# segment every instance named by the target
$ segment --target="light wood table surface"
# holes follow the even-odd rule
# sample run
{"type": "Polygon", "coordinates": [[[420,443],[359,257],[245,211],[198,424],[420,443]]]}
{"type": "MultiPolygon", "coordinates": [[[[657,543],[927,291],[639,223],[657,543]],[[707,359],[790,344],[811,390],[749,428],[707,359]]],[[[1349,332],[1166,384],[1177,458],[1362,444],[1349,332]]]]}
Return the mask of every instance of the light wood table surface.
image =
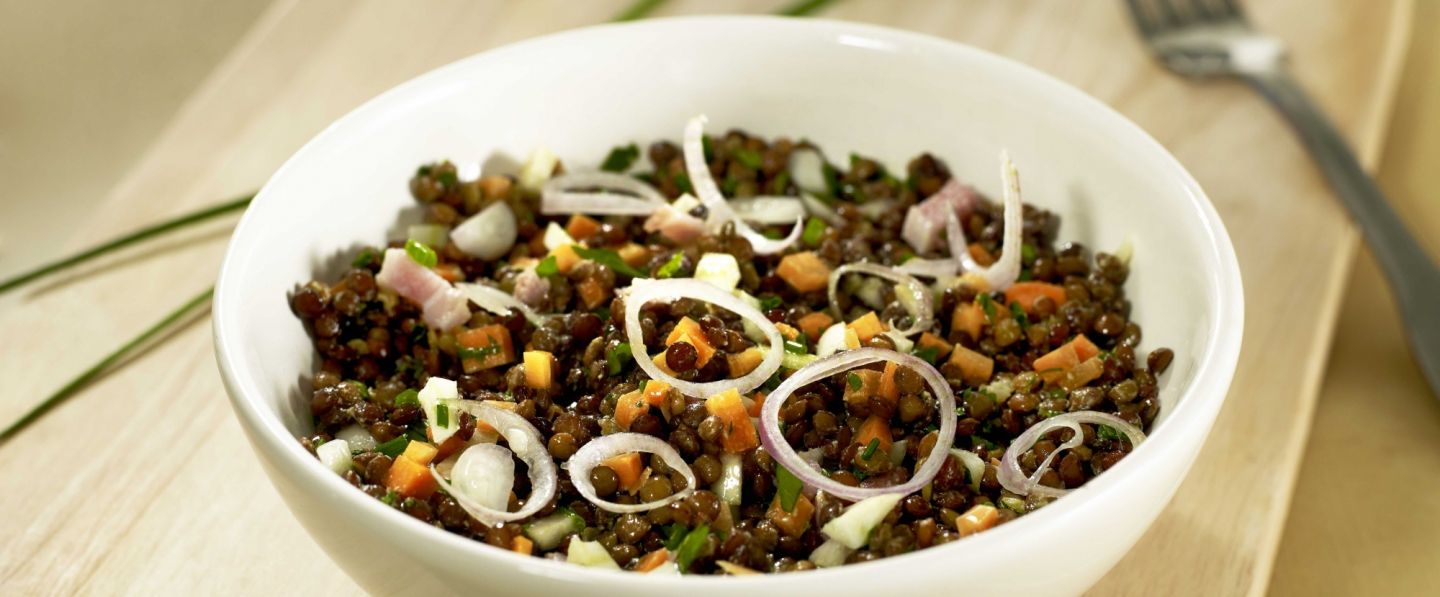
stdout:
{"type": "MultiPolygon", "coordinates": [[[[1243,361],[1211,439],[1176,498],[1142,541],[1093,591],[1097,594],[1245,594],[1263,590],[1269,581],[1356,237],[1284,123],[1255,94],[1235,84],[1197,84],[1172,77],[1148,58],[1116,2],[894,2],[847,0],[827,9],[823,16],[908,28],[973,44],[1039,67],[1108,102],[1152,133],[1188,167],[1218,206],[1235,243],[1246,281],[1247,321],[1243,361]]],[[[231,414],[217,379],[207,322],[196,321],[71,401],[8,445],[0,462],[0,587],[4,593],[190,593],[335,594],[358,590],[305,535],[265,480],[231,414]]],[[[548,32],[603,22],[628,2],[294,2],[276,1],[190,98],[150,149],[89,215],[76,220],[73,248],[254,188],[310,136],[360,102],[420,72],[486,48],[548,32]]],[[[0,393],[0,421],[6,421],[213,280],[229,227],[221,221],[0,299],[0,393]]],[[[1378,157],[1403,52],[1409,1],[1274,0],[1252,3],[1252,18],[1291,46],[1295,72],[1372,166],[1378,157]]],[[[697,0],[668,3],[660,15],[712,12],[766,12],[785,1],[707,2],[697,0]]]]}

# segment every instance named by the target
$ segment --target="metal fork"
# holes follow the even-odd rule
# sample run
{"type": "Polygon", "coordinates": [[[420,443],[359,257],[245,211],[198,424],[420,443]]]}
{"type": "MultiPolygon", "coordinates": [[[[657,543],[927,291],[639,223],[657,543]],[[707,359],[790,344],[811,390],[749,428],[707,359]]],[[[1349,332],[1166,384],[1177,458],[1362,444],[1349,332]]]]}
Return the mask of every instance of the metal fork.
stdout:
{"type": "Polygon", "coordinates": [[[1254,31],[1235,0],[1127,0],[1133,19],[1156,56],[1172,71],[1191,78],[1238,78],[1250,84],[1284,114],[1365,237],[1389,281],[1399,307],[1412,353],[1429,383],[1432,393],[1440,397],[1440,272],[1406,228],[1374,181],[1364,172],[1341,135],[1284,69],[1284,48],[1279,40],[1254,31]]]}

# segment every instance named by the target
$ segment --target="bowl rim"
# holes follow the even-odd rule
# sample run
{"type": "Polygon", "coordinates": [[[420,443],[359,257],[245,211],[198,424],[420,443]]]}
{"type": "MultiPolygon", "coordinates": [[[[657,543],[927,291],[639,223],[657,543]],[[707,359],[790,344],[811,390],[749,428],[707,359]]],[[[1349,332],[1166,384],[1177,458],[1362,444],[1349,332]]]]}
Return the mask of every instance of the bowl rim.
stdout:
{"type": "MultiPolygon", "coordinates": [[[[1244,306],[1240,269],[1230,238],[1212,203],[1188,171],[1150,134],[1108,105],[1076,87],[1029,65],[973,46],[927,34],[862,23],[816,18],[798,19],[760,15],[711,15],[660,18],[633,22],[600,24],[548,34],[476,53],[414,77],[370,99],[326,127],[287,160],[264,185],[238,223],[222,262],[212,305],[215,355],[229,399],[255,451],[275,456],[267,477],[282,472],[295,479],[302,489],[361,511],[386,532],[403,534],[419,542],[508,565],[521,572],[573,583],[617,580],[616,573],[513,553],[427,525],[360,493],[309,455],[272,410],[264,407],[257,397],[265,395],[256,382],[257,376],[233,352],[242,324],[237,314],[236,264],[249,259],[240,242],[261,226],[256,215],[281,200],[273,188],[337,132],[385,111],[415,94],[450,80],[453,74],[529,51],[533,47],[562,43],[606,43],[611,38],[672,29],[744,27],[747,35],[766,34],[815,35],[831,44],[848,37],[874,39],[894,48],[940,52],[1008,71],[1019,80],[1047,88],[1058,103],[1071,103],[1096,117],[1092,125],[1130,137],[1161,158],[1167,179],[1186,200],[1208,244],[1204,256],[1216,265],[1208,279],[1207,302],[1215,306],[1215,316],[1204,333],[1210,349],[1199,358],[1194,376],[1165,420],[1187,421],[1204,440],[1225,398],[1239,357],[1243,330],[1244,306]]],[[[738,588],[756,585],[800,587],[813,581],[841,581],[869,574],[880,566],[920,562],[991,549],[1043,525],[1058,524],[1058,520],[1124,489],[1126,479],[1163,462],[1165,454],[1183,449],[1180,428],[1152,435],[1108,474],[1095,477],[1077,494],[994,529],[955,542],[876,561],[817,570],[805,574],[726,577],[706,575],[646,578],[651,585],[677,588],[716,583],[738,588]]]]}

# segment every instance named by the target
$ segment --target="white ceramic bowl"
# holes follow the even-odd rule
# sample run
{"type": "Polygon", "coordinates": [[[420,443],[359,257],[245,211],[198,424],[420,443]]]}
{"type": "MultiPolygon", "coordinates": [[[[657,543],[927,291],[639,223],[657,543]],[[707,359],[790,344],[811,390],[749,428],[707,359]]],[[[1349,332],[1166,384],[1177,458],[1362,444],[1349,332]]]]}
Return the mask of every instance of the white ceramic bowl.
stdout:
{"type": "Polygon", "coordinates": [[[904,588],[927,594],[958,588],[974,594],[1073,595],[1092,585],[1133,545],[1176,490],[1208,434],[1231,380],[1241,342],[1242,296],[1238,267],[1226,231],[1198,185],[1156,141],[1102,103],[1038,71],[969,47],[922,35],[842,22],[743,17],[706,17],[603,26],[552,35],[476,55],[403,84],[347,115],[306,145],[266,185],[234,233],[214,297],[214,327],[219,366],[239,419],[278,492],[320,545],[360,584],[375,593],[463,593],[543,595],[624,592],[629,595],[882,595],[904,588]],[[356,491],[308,455],[295,439],[310,429],[308,401],[299,388],[316,362],[309,341],[287,305],[286,294],[351,246],[394,238],[396,214],[412,204],[406,182],[419,163],[443,158],[474,165],[498,153],[519,157],[544,144],[572,164],[595,164],[618,142],[678,139],[689,116],[709,114],[712,132],[738,126],[756,134],[811,138],[834,157],[857,149],[902,170],[905,160],[927,149],[942,157],[957,176],[998,197],[998,150],[1009,148],[1021,173],[1025,199],[1062,215],[1061,237],[1105,249],[1132,237],[1136,251],[1127,288],[1146,336],[1142,348],[1172,347],[1177,359],[1161,380],[1162,414],[1149,439],[1116,467],[1058,502],[1004,526],[957,542],[878,562],[800,574],[753,577],[654,577],[599,571],[508,553],[423,524],[356,491]]]}

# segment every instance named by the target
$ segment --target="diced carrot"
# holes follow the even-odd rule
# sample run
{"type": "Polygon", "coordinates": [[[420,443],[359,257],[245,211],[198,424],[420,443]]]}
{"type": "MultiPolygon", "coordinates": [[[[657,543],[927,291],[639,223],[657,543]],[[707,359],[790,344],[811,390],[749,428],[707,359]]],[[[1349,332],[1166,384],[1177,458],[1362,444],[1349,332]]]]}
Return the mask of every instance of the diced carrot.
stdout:
{"type": "Polygon", "coordinates": [[[427,499],[438,489],[438,484],[427,467],[403,455],[394,460],[385,479],[385,486],[405,497],[427,499]]]}
{"type": "Polygon", "coordinates": [[[515,535],[512,540],[512,551],[528,556],[533,554],[533,541],[522,535],[515,535]]]}
{"type": "Polygon", "coordinates": [[[1100,357],[1096,356],[1085,360],[1076,366],[1065,372],[1055,383],[1069,392],[1082,387],[1097,378],[1103,373],[1104,367],[1100,357]]]}
{"type": "Polygon", "coordinates": [[[815,508],[810,499],[803,495],[798,495],[792,512],[786,512],[783,508],[778,494],[773,500],[766,514],[767,518],[788,537],[801,537],[809,527],[815,508]]]}
{"type": "Polygon", "coordinates": [[[714,395],[708,398],[705,403],[706,411],[722,421],[722,446],[728,453],[743,453],[759,445],[758,434],[738,392],[733,388],[723,393],[714,395]]]}
{"type": "Polygon", "coordinates": [[[663,407],[669,399],[671,386],[667,382],[656,380],[651,380],[646,383],[643,391],[645,401],[652,406],[663,407]]]}
{"type": "Polygon", "coordinates": [[[783,257],[776,269],[776,274],[798,292],[811,292],[826,288],[831,271],[830,266],[815,253],[810,251],[791,254],[783,257]]]}
{"type": "Polygon", "coordinates": [[[834,323],[834,319],[829,314],[822,312],[812,312],[800,318],[797,322],[800,329],[807,337],[811,343],[817,342],[824,331],[834,323]]]}
{"type": "Polygon", "coordinates": [[[800,331],[794,327],[782,322],[778,322],[774,324],[785,340],[790,340],[792,341],[799,337],[800,331]]]}
{"type": "Polygon", "coordinates": [[[960,345],[955,345],[948,361],[960,369],[962,378],[965,382],[975,385],[979,385],[988,382],[993,374],[994,362],[991,358],[960,345]]]}
{"type": "Polygon", "coordinates": [[[453,283],[465,279],[464,273],[458,265],[451,263],[437,264],[433,269],[436,273],[446,280],[453,283]]]}
{"type": "Polygon", "coordinates": [[[882,373],[871,369],[856,369],[846,373],[845,378],[843,398],[848,405],[861,405],[868,404],[869,397],[877,395],[880,391],[882,373]]]}
{"type": "Polygon", "coordinates": [[[757,391],[753,396],[752,402],[747,409],[748,414],[752,417],[758,418],[763,407],[768,393],[761,391],[757,391]]]}
{"type": "MultiPolygon", "coordinates": [[[[454,434],[441,443],[437,447],[437,452],[432,462],[438,462],[446,460],[452,455],[467,445],[467,442],[461,438],[458,434],[454,434]]],[[[482,423],[477,421],[477,427],[482,423]]]]}
{"type": "Polygon", "coordinates": [[[411,440],[408,444],[402,455],[421,465],[429,465],[437,455],[438,451],[434,445],[424,442],[411,440]]]}
{"type": "Polygon", "coordinates": [[[1063,345],[1035,359],[1033,365],[1034,369],[1043,380],[1053,383],[1065,376],[1067,372],[1084,362],[1097,357],[1100,350],[1082,334],[1063,345]]]}
{"type": "Polygon", "coordinates": [[[588,310],[594,310],[605,304],[611,297],[611,292],[597,278],[587,277],[575,283],[575,289],[583,307],[588,310]]]}
{"type": "Polygon", "coordinates": [[[1027,281],[1014,283],[1004,291],[1008,303],[1019,303],[1020,307],[1028,314],[1033,313],[1035,300],[1042,296],[1048,296],[1057,307],[1066,303],[1066,293],[1063,287],[1058,285],[1044,282],[1027,281]]]}
{"type": "Polygon", "coordinates": [[[958,330],[968,335],[972,341],[978,340],[985,322],[985,314],[983,308],[973,301],[965,304],[958,305],[953,312],[951,325],[952,329],[951,339],[957,339],[952,331],[958,330]]]}
{"type": "Polygon", "coordinates": [[[568,274],[573,267],[581,261],[580,256],[575,251],[573,245],[566,244],[558,246],[548,254],[555,257],[558,272],[568,274]]]}
{"type": "Polygon", "coordinates": [[[934,348],[937,362],[949,355],[953,347],[953,345],[936,335],[929,332],[924,332],[916,343],[916,346],[922,348],[934,348]]]}
{"type": "Polygon", "coordinates": [[[616,475],[620,487],[626,491],[633,492],[640,488],[643,469],[643,462],[639,453],[633,452],[614,456],[602,461],[601,465],[611,469],[616,475]]]}
{"type": "Polygon", "coordinates": [[[583,240],[593,235],[600,230],[601,226],[599,222],[583,214],[573,214],[568,221],[565,227],[565,231],[573,238],[577,240],[583,240]]]}
{"type": "Polygon", "coordinates": [[[645,246],[632,242],[620,246],[617,252],[623,261],[628,265],[639,268],[645,265],[649,261],[651,254],[650,250],[645,246]]]}
{"type": "Polygon", "coordinates": [[[980,266],[987,267],[995,262],[995,257],[986,249],[978,243],[970,243],[967,248],[970,255],[980,266]]]}
{"type": "MultiPolygon", "coordinates": [[[[502,400],[486,400],[481,403],[489,406],[515,412],[518,408],[518,403],[510,402],[502,400]]],[[[498,431],[488,424],[482,421],[476,420],[475,425],[476,432],[492,436],[498,436],[498,431]]]]}
{"type": "Polygon", "coordinates": [[[668,549],[662,547],[643,556],[637,563],[633,571],[640,572],[647,572],[657,569],[669,561],[669,553],[668,549]]]}
{"type": "Polygon", "coordinates": [[[628,430],[635,417],[642,412],[648,411],[650,407],[663,407],[668,399],[671,386],[663,381],[651,380],[646,385],[644,390],[638,390],[630,392],[617,398],[614,417],[617,424],[623,429],[628,430]]]}
{"type": "Polygon", "coordinates": [[[899,390],[895,379],[897,374],[898,368],[897,364],[892,361],[886,361],[881,377],[877,395],[893,404],[895,404],[899,397],[899,390]]]}
{"type": "Polygon", "coordinates": [[[1074,345],[1077,357],[1082,362],[1099,355],[1100,351],[1085,335],[1081,334],[1069,342],[1074,345]]]}
{"type": "Polygon", "coordinates": [[[509,331],[504,325],[492,324],[477,328],[463,330],[456,334],[457,343],[463,348],[482,353],[477,356],[467,357],[462,354],[462,365],[465,372],[470,373],[503,365],[514,361],[515,355],[509,331]]]}
{"type": "Polygon", "coordinates": [[[993,527],[998,521],[998,511],[993,506],[982,504],[972,507],[954,520],[954,525],[961,536],[967,536],[993,527]]]}
{"type": "Polygon", "coordinates": [[[731,377],[739,377],[747,374],[754,370],[763,361],[764,353],[756,347],[751,347],[739,353],[730,353],[726,354],[727,361],[729,366],[729,373],[731,377]]]}
{"type": "Polygon", "coordinates": [[[858,340],[862,343],[867,342],[875,336],[885,331],[885,325],[873,310],[847,324],[847,328],[855,330],[858,340]]]}
{"type": "Polygon", "coordinates": [[[484,198],[489,199],[496,199],[508,196],[513,186],[513,182],[510,177],[502,175],[488,175],[482,177],[477,181],[480,190],[484,198]]]}
{"type": "Polygon", "coordinates": [[[675,372],[669,367],[666,357],[666,352],[663,350],[652,356],[652,360],[656,365],[660,369],[668,375],[674,376],[675,372]]]}
{"type": "Polygon", "coordinates": [[[540,390],[547,390],[551,388],[553,383],[553,373],[555,358],[549,351],[527,351],[523,353],[524,371],[526,383],[529,387],[540,390]]]}
{"type": "Polygon", "coordinates": [[[858,335],[854,329],[847,327],[844,331],[845,344],[847,348],[852,349],[861,348],[861,342],[858,335]]]}
{"type": "Polygon", "coordinates": [[[696,321],[688,317],[683,317],[675,326],[667,337],[666,344],[668,346],[683,341],[695,348],[697,353],[696,368],[703,368],[714,355],[715,349],[708,340],[708,336],[696,321]]]}
{"type": "Polygon", "coordinates": [[[878,453],[887,454],[893,443],[889,422],[875,415],[870,415],[861,425],[856,432],[854,442],[866,450],[872,441],[879,439],[878,453]]]}

